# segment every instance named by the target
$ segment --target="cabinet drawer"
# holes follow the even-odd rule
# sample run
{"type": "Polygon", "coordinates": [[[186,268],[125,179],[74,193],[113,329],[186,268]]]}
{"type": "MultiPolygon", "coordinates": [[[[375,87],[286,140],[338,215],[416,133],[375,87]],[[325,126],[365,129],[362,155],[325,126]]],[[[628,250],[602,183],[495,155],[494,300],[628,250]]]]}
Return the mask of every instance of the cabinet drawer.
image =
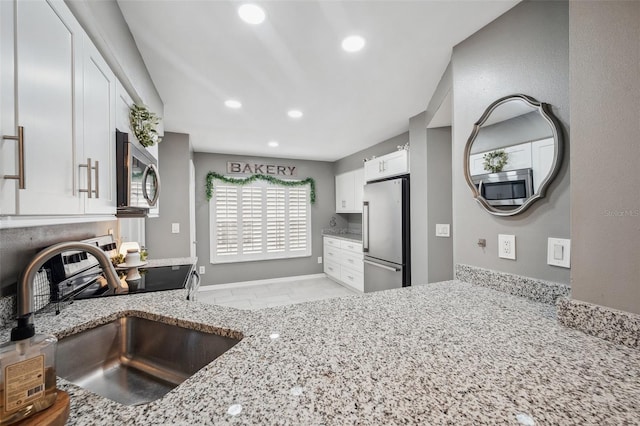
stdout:
{"type": "Polygon", "coordinates": [[[342,240],[341,239],[340,244],[341,249],[357,253],[362,254],[362,243],[350,241],[342,240]]]}
{"type": "Polygon", "coordinates": [[[340,242],[341,240],[334,238],[328,237],[324,237],[324,243],[325,247],[328,246],[339,248],[340,246],[340,242]]]}
{"type": "Polygon", "coordinates": [[[364,267],[362,255],[352,253],[348,252],[343,252],[341,261],[341,265],[354,270],[358,272],[363,273],[364,267]]]}
{"type": "Polygon", "coordinates": [[[326,260],[328,261],[332,261],[338,263],[340,263],[340,259],[342,258],[342,253],[340,249],[332,247],[325,246],[323,251],[323,255],[326,260]]]}
{"type": "Polygon", "coordinates": [[[341,269],[339,265],[340,264],[334,263],[336,262],[325,261],[324,264],[324,272],[328,275],[339,280],[341,275],[340,270],[341,269]]]}
{"type": "Polygon", "coordinates": [[[359,291],[364,292],[364,282],[362,273],[349,268],[343,266],[341,269],[340,280],[351,287],[359,291]]]}

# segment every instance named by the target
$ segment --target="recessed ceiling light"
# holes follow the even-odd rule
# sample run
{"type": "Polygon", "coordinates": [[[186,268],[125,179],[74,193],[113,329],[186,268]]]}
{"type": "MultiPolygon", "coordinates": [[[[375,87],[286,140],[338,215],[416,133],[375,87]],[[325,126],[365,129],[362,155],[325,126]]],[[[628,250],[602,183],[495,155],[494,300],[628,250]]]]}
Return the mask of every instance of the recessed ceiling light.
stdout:
{"type": "Polygon", "coordinates": [[[238,9],[238,14],[242,20],[249,24],[256,25],[261,23],[266,19],[266,15],[263,9],[259,6],[255,4],[242,4],[238,9]]]}
{"type": "Polygon", "coordinates": [[[229,107],[227,108],[238,109],[242,107],[242,106],[241,102],[238,101],[233,99],[230,99],[225,101],[225,106],[229,107]]]}
{"type": "Polygon", "coordinates": [[[300,118],[304,115],[303,114],[300,110],[289,110],[287,113],[289,117],[294,118],[300,118]]]}
{"type": "Polygon", "coordinates": [[[356,35],[351,35],[342,40],[342,47],[344,51],[351,52],[356,52],[361,50],[365,46],[366,42],[364,38],[360,36],[356,35]]]}
{"type": "Polygon", "coordinates": [[[268,144],[269,147],[278,147],[279,145],[279,143],[277,141],[273,140],[271,141],[269,141],[268,144]]]}

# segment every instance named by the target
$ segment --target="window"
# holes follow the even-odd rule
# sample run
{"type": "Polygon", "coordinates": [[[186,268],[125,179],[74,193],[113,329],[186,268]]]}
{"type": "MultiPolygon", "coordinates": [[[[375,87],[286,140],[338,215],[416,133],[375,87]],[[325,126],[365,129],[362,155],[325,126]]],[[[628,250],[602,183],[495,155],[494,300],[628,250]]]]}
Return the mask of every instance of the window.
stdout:
{"type": "Polygon", "coordinates": [[[211,263],[224,263],[311,256],[311,225],[309,185],[292,187],[275,185],[265,182],[256,182],[246,185],[233,185],[215,180],[213,196],[210,202],[211,244],[211,263]]]}

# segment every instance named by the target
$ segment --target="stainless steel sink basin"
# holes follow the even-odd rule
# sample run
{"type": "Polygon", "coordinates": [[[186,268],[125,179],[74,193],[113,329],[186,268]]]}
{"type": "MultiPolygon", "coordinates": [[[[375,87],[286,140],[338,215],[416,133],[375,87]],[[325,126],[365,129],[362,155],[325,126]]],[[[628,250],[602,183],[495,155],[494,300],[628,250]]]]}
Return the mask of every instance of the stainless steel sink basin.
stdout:
{"type": "Polygon", "coordinates": [[[239,342],[237,339],[180,327],[133,316],[126,316],[103,325],[60,339],[57,348],[57,374],[64,379],[104,397],[126,405],[136,405],[148,403],[161,397],[239,342]]]}

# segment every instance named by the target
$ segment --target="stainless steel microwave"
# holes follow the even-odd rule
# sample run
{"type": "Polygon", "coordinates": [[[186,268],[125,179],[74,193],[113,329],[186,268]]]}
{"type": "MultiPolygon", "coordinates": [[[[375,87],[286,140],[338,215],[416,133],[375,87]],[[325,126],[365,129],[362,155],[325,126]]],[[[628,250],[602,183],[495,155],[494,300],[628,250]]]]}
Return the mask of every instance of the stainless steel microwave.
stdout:
{"type": "Polygon", "coordinates": [[[157,204],[160,193],[160,179],[155,158],[147,152],[145,148],[129,141],[128,134],[116,130],[117,196],[117,217],[145,217],[148,213],[150,208],[157,204]]]}
{"type": "Polygon", "coordinates": [[[527,199],[533,195],[533,174],[531,168],[514,170],[471,176],[472,180],[478,189],[478,193],[492,206],[513,206],[522,205],[527,199]]]}

